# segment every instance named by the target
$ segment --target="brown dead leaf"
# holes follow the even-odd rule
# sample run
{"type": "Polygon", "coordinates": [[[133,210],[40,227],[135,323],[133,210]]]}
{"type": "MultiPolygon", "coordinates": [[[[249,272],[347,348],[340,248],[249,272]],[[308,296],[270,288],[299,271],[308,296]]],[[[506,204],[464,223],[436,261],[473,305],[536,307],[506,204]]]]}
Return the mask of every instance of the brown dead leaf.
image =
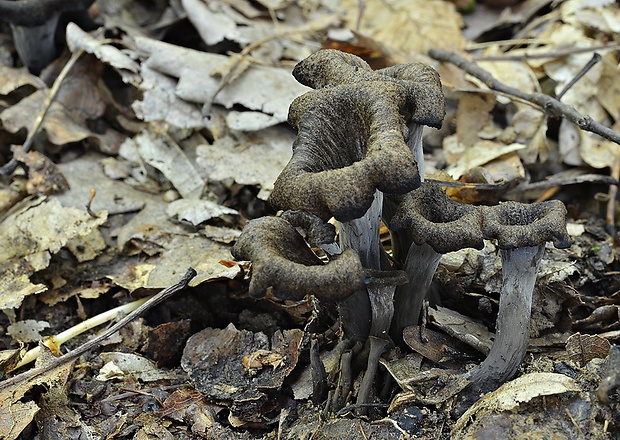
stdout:
{"type": "Polygon", "coordinates": [[[435,325],[448,334],[476,349],[484,354],[488,354],[492,343],[493,336],[485,326],[455,311],[442,307],[438,306],[435,308],[429,308],[429,317],[435,325]]]}
{"type": "Polygon", "coordinates": [[[457,136],[460,145],[464,147],[470,147],[480,140],[479,132],[486,129],[493,124],[491,112],[495,105],[496,101],[494,95],[489,93],[465,93],[461,92],[458,106],[456,114],[457,136]]]}
{"type": "Polygon", "coordinates": [[[412,404],[425,405],[438,405],[452,398],[466,387],[470,382],[461,375],[452,371],[437,368],[433,368],[428,370],[422,371],[412,376],[406,378],[400,378],[399,384],[403,383],[407,391],[397,394],[390,404],[389,413],[400,407],[405,407],[412,404]]]}
{"type": "Polygon", "coordinates": [[[180,199],[170,203],[167,210],[168,215],[172,218],[176,218],[179,222],[187,222],[194,226],[198,226],[202,223],[215,218],[223,217],[229,215],[239,215],[238,211],[208,200],[196,200],[180,199]]]}
{"type": "MultiPolygon", "coordinates": [[[[22,381],[10,386],[6,386],[0,389],[0,438],[10,440],[17,439],[21,433],[32,421],[40,409],[36,403],[24,397],[34,386],[44,384],[49,388],[58,388],[63,389],[70,372],[73,367],[73,363],[68,363],[55,368],[48,372],[28,380],[22,381]]],[[[49,354],[37,362],[40,365],[49,354]]],[[[42,347],[44,353],[48,353],[46,348],[42,347]]]]}
{"type": "Polygon", "coordinates": [[[37,89],[45,88],[46,86],[44,82],[38,77],[29,73],[26,68],[12,68],[0,63],[0,78],[3,78],[0,82],[0,95],[7,95],[21,87],[29,85],[37,89]]]}
{"type": "Polygon", "coordinates": [[[97,380],[104,381],[116,379],[123,379],[130,377],[146,382],[156,381],[164,379],[170,379],[175,380],[187,378],[184,374],[170,370],[158,368],[155,363],[146,358],[132,353],[112,352],[100,353],[100,355],[105,364],[99,371],[99,373],[96,377],[97,380]]]}
{"type": "MultiPolygon", "coordinates": [[[[51,104],[43,122],[42,126],[51,142],[57,145],[63,145],[98,136],[90,131],[87,126],[87,122],[101,117],[105,110],[106,104],[100,92],[98,83],[105,66],[93,57],[83,57],[78,60],[62,83],[54,100],[51,104]]],[[[8,132],[15,133],[24,127],[31,132],[35,120],[33,116],[42,113],[48,89],[41,89],[0,113],[0,118],[8,132]]]]}
{"type": "Polygon", "coordinates": [[[3,275],[0,279],[0,291],[2,294],[0,297],[0,308],[5,309],[13,309],[19,307],[25,297],[47,291],[47,286],[41,283],[33,284],[30,280],[30,275],[46,268],[49,264],[51,255],[46,251],[22,257],[0,262],[0,270],[3,275]]]}
{"type": "MultiPolygon", "coordinates": [[[[98,59],[120,71],[125,70],[136,74],[139,70],[138,63],[131,58],[128,54],[113,46],[108,44],[104,44],[81,29],[74,23],[68,23],[66,30],[66,34],[67,44],[72,53],[79,50],[83,50],[88,53],[95,55],[98,59]]],[[[124,78],[129,78],[125,74],[124,78]]]]}
{"type": "Polygon", "coordinates": [[[458,340],[445,334],[428,329],[424,329],[424,333],[427,339],[425,342],[420,339],[420,326],[411,326],[404,329],[403,334],[404,341],[410,348],[433,362],[438,363],[448,360],[462,358],[469,347],[458,340]]]}
{"type": "Polygon", "coordinates": [[[567,376],[555,373],[531,373],[506,383],[496,390],[486,394],[466,411],[457,421],[452,432],[453,438],[469,438],[467,428],[469,423],[482,423],[486,415],[508,411],[515,411],[522,403],[526,403],[538,397],[548,396],[579,391],[579,387],[575,381],[567,376]]]}
{"type": "Polygon", "coordinates": [[[349,28],[354,29],[375,39],[390,47],[406,53],[419,53],[424,54],[431,48],[435,47],[458,51],[464,47],[465,41],[461,33],[462,21],[461,16],[457,13],[453,4],[447,2],[434,0],[391,0],[387,2],[379,0],[366,0],[362,4],[356,0],[345,0],[340,3],[346,14],[346,21],[349,28]],[[360,13],[360,4],[363,8],[360,26],[356,27],[360,13]]]}
{"type": "Polygon", "coordinates": [[[58,200],[47,200],[43,197],[36,199],[26,199],[15,206],[0,224],[0,240],[4,245],[0,251],[0,257],[5,275],[0,280],[2,291],[7,293],[1,297],[0,308],[17,308],[25,296],[47,290],[45,285],[32,285],[28,279],[29,275],[45,268],[49,264],[50,254],[54,254],[70,243],[93,234],[100,234],[97,228],[107,220],[107,213],[99,212],[99,217],[93,218],[84,210],[62,207],[58,200]]]}
{"type": "Polygon", "coordinates": [[[266,200],[273,188],[273,183],[290,158],[292,153],[291,146],[295,137],[294,132],[287,127],[279,126],[268,128],[251,134],[243,135],[227,136],[216,140],[211,144],[198,145],[196,162],[200,169],[201,174],[207,179],[213,181],[225,181],[231,178],[237,183],[247,185],[260,185],[260,191],[258,197],[266,200]]]}
{"type": "Polygon", "coordinates": [[[187,156],[183,150],[170,135],[165,132],[165,128],[160,128],[154,125],[135,137],[133,141],[137,145],[137,149],[142,159],[147,163],[161,171],[174,186],[177,191],[185,198],[192,199],[199,199],[204,189],[205,184],[198,172],[193,162],[189,160],[187,156]]]}
{"type": "MultiPolygon", "coordinates": [[[[148,59],[141,65],[180,80],[175,84],[166,85],[166,91],[157,91],[157,93],[164,93],[166,97],[175,97],[189,103],[212,104],[213,94],[219,88],[220,80],[205,74],[229,61],[229,57],[217,54],[196,51],[145,38],[136,38],[137,47],[148,54],[148,59]]],[[[235,105],[241,105],[253,112],[262,113],[262,122],[256,129],[275,125],[287,120],[288,108],[293,99],[306,92],[308,88],[300,84],[292,77],[289,69],[257,65],[251,65],[234,83],[224,86],[215,98],[214,104],[218,104],[230,109],[235,105]]],[[[146,88],[144,101],[135,103],[144,120],[162,119],[158,109],[152,109],[146,104],[149,99],[171,102],[167,99],[149,98],[151,90],[146,88]],[[158,110],[158,118],[154,117],[149,113],[154,110],[158,110]]],[[[173,113],[175,109],[175,102],[165,110],[173,113]]],[[[145,87],[153,87],[152,83],[145,87]]]]}
{"type": "Polygon", "coordinates": [[[233,15],[234,10],[231,11],[230,6],[222,2],[193,0],[182,0],[183,7],[187,13],[190,21],[197,29],[198,33],[206,44],[210,46],[221,42],[225,39],[232,41],[239,41],[240,33],[237,27],[237,21],[242,21],[244,25],[251,25],[252,22],[239,15],[233,15]],[[237,18],[236,21],[233,17],[237,18]]]}
{"type": "Polygon", "coordinates": [[[39,321],[28,319],[27,320],[19,321],[8,326],[6,333],[11,336],[14,340],[26,343],[31,342],[38,341],[42,339],[40,332],[45,329],[50,327],[50,323],[46,321],[39,321]]]}
{"type": "Polygon", "coordinates": [[[610,342],[608,340],[597,335],[591,335],[576,333],[574,335],[570,336],[566,343],[566,350],[569,358],[580,365],[584,366],[593,359],[598,358],[605,358],[609,353],[611,346],[610,342]]]}
{"type": "Polygon", "coordinates": [[[304,331],[297,329],[277,331],[270,340],[265,334],[236,329],[232,323],[224,329],[208,328],[192,336],[185,347],[182,362],[182,366],[189,374],[197,390],[207,398],[220,402],[226,402],[230,407],[233,416],[243,421],[262,422],[264,417],[262,413],[263,405],[268,399],[265,391],[280,389],[284,380],[297,365],[299,350],[304,331]],[[244,358],[249,369],[255,364],[248,364],[251,357],[257,364],[269,363],[273,368],[257,368],[254,374],[249,374],[244,365],[244,358]],[[261,357],[261,353],[268,353],[265,357],[261,357]]]}
{"type": "Polygon", "coordinates": [[[166,323],[160,325],[153,329],[149,330],[146,343],[142,351],[146,356],[156,362],[158,367],[174,367],[180,361],[183,349],[187,340],[191,334],[190,323],[190,319],[166,323]]]}
{"type": "Polygon", "coordinates": [[[68,183],[56,165],[48,158],[39,152],[33,151],[25,152],[20,148],[14,152],[14,159],[26,166],[28,171],[28,180],[26,187],[28,194],[33,195],[49,195],[69,189],[68,183]]]}
{"type": "Polygon", "coordinates": [[[43,197],[35,199],[27,199],[15,206],[8,216],[0,224],[0,240],[4,245],[0,251],[0,260],[8,260],[12,258],[25,256],[46,251],[56,253],[74,237],[87,235],[107,220],[107,212],[99,212],[97,218],[91,217],[86,211],[73,208],[64,208],[58,200],[52,199],[47,200],[43,197]]]}
{"type": "Polygon", "coordinates": [[[477,167],[483,166],[491,161],[499,158],[510,153],[522,150],[526,147],[524,144],[514,143],[507,145],[502,142],[487,140],[480,140],[470,147],[466,148],[458,143],[454,136],[446,137],[443,147],[445,151],[451,156],[450,165],[446,170],[453,178],[457,179],[465,174],[467,171],[477,167]]]}
{"type": "Polygon", "coordinates": [[[84,208],[89,201],[91,188],[96,190],[96,195],[91,205],[91,209],[96,211],[105,210],[111,215],[136,211],[142,208],[147,200],[160,198],[137,190],[126,183],[108,178],[99,163],[105,156],[92,152],[70,162],[59,164],[58,167],[68,181],[70,189],[61,194],[57,194],[51,197],[58,200],[66,207],[84,208]]]}

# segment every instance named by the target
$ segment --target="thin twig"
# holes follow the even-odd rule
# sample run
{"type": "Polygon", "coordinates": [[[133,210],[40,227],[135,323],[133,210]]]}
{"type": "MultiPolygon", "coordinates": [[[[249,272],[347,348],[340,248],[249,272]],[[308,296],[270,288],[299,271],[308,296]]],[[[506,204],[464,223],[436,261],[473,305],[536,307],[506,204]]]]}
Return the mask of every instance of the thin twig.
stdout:
{"type": "MultiPolygon", "coordinates": [[[[607,230],[611,235],[615,235],[615,213],[616,199],[618,191],[618,185],[610,185],[608,195],[609,198],[606,209],[606,226],[607,230]]],[[[617,180],[620,178],[620,155],[617,155],[614,162],[612,169],[612,177],[617,180]]]]}
{"type": "MultiPolygon", "coordinates": [[[[617,178],[611,176],[596,174],[580,174],[576,175],[555,175],[541,181],[530,183],[522,183],[511,192],[519,192],[537,190],[542,190],[557,186],[562,186],[586,183],[597,183],[609,185],[618,185],[620,182],[617,178]]],[[[444,187],[474,189],[480,191],[497,191],[505,189],[510,185],[510,181],[500,181],[496,183],[479,183],[469,182],[449,181],[433,179],[425,179],[428,181],[444,187]]]]}
{"type": "Polygon", "coordinates": [[[92,317],[54,336],[45,339],[43,343],[33,348],[26,353],[14,368],[9,369],[9,372],[22,367],[35,360],[40,356],[42,344],[49,347],[54,346],[59,347],[64,343],[77,336],[102,324],[115,319],[120,316],[124,316],[136,309],[143,303],[149,299],[149,296],[129,303],[125,304],[92,317]]]}
{"type": "Polygon", "coordinates": [[[552,117],[562,117],[572,122],[582,129],[599,135],[620,145],[620,133],[595,121],[588,115],[584,115],[572,107],[562,103],[546,94],[540,93],[527,93],[507,85],[497,80],[488,72],[481,68],[476,64],[466,60],[457,54],[441,49],[431,49],[428,54],[433,58],[439,61],[452,63],[481,81],[491,89],[526,100],[538,106],[540,110],[552,117]]]}
{"type": "Polygon", "coordinates": [[[592,57],[588,62],[575,76],[564,88],[557,96],[556,98],[559,102],[565,93],[575,84],[596,64],[602,59],[601,55],[598,53],[594,53],[592,57]]]}
{"type": "MultiPolygon", "coordinates": [[[[470,41],[465,44],[464,50],[471,51],[483,49],[491,47],[514,46],[523,45],[536,44],[540,46],[545,45],[549,45],[553,43],[551,40],[542,40],[535,38],[522,38],[518,39],[498,40],[493,41],[479,42],[470,41]]],[[[484,58],[484,55],[481,56],[477,55],[473,55],[474,59],[484,58]]]]}
{"type": "MultiPolygon", "coordinates": [[[[552,59],[556,59],[572,55],[597,51],[612,50],[618,50],[620,47],[619,41],[614,43],[585,47],[572,47],[562,50],[554,50],[551,47],[549,52],[518,55],[472,55],[472,58],[477,61],[523,61],[529,59],[543,59],[547,58],[552,59]]],[[[514,40],[518,45],[520,40],[514,40]]]]}
{"type": "Polygon", "coordinates": [[[618,179],[611,176],[600,175],[596,174],[579,174],[581,175],[553,176],[541,181],[530,183],[523,183],[511,191],[514,192],[521,192],[537,190],[544,190],[558,186],[563,186],[587,183],[594,183],[608,185],[616,185],[619,183],[618,179]]]}
{"type": "MultiPolygon", "coordinates": [[[[71,69],[84,52],[82,49],[74,53],[65,65],[46,95],[41,110],[37,116],[30,131],[24,143],[20,148],[22,152],[26,152],[30,150],[35,136],[40,130],[44,120],[51,107],[53,101],[58,93],[63,82],[71,69]]],[[[0,175],[7,175],[13,172],[17,166],[17,161],[13,158],[6,164],[0,168],[0,175]]]]}
{"type": "Polygon", "coordinates": [[[152,297],[107,330],[104,333],[89,341],[72,351],[60,357],[54,359],[45,365],[31,369],[6,380],[0,383],[0,390],[10,386],[14,386],[21,382],[28,381],[51,371],[74,360],[87,351],[97,346],[103,341],[140,316],[153,307],[159,304],[176,293],[185,288],[197,273],[193,268],[189,268],[183,277],[176,283],[163,290],[152,297]]]}

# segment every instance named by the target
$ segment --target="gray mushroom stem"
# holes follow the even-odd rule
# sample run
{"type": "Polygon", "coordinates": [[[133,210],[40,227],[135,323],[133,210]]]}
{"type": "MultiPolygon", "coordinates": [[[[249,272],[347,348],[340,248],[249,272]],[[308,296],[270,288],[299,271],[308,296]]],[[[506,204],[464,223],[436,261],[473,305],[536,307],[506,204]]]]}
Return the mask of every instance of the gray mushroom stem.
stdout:
{"type": "Polygon", "coordinates": [[[410,122],[407,127],[409,132],[407,139],[407,145],[410,149],[417,164],[421,182],[424,182],[424,175],[425,169],[423,149],[423,138],[422,140],[423,130],[424,126],[419,124],[415,122],[410,122]]]}
{"type": "Polygon", "coordinates": [[[515,375],[525,355],[528,346],[530,334],[530,320],[533,291],[540,262],[544,253],[545,243],[538,245],[512,249],[501,249],[502,269],[502,287],[499,306],[499,312],[496,325],[496,336],[489,354],[483,363],[471,372],[468,378],[473,382],[482,386],[493,387],[510,379],[515,375]]]}
{"type": "Polygon", "coordinates": [[[395,294],[395,313],[391,328],[391,335],[395,342],[401,343],[403,330],[409,326],[418,324],[422,305],[426,297],[435,272],[439,264],[442,254],[469,247],[479,249],[483,248],[482,231],[482,213],[475,207],[458,203],[449,198],[439,186],[425,181],[419,188],[385,205],[387,214],[385,219],[392,233],[395,261],[401,265],[408,278],[408,282],[398,287],[395,294]]]}
{"type": "MultiPolygon", "coordinates": [[[[394,293],[397,285],[405,281],[394,271],[393,276],[371,280],[364,290],[353,295],[340,303],[340,311],[346,334],[360,341],[368,341],[368,356],[366,369],[357,395],[357,404],[368,403],[377,371],[379,359],[385,349],[391,342],[388,333],[394,312],[394,293]]],[[[340,233],[340,241],[342,249],[352,249],[356,250],[364,267],[372,272],[380,272],[381,266],[381,249],[379,233],[383,202],[383,194],[376,190],[373,202],[365,215],[360,218],[341,224],[340,233]]]]}
{"type": "Polygon", "coordinates": [[[0,21],[10,23],[16,50],[22,61],[32,73],[37,74],[58,55],[55,45],[55,36],[60,16],[63,12],[72,11],[87,10],[95,0],[24,0],[12,1],[0,0],[0,21]]]}
{"type": "MultiPolygon", "coordinates": [[[[357,253],[364,269],[380,270],[380,245],[379,234],[383,197],[382,192],[376,191],[373,202],[367,212],[360,218],[339,224],[339,242],[342,250],[352,249],[357,253]]],[[[369,335],[372,322],[372,309],[368,291],[365,287],[342,301],[338,306],[344,331],[347,336],[355,341],[364,342],[369,335]]]]}
{"type": "Polygon", "coordinates": [[[39,25],[31,26],[10,25],[13,37],[15,48],[20,58],[32,73],[37,74],[41,72],[41,70],[55,59],[57,55],[55,44],[55,34],[60,14],[58,13],[52,13],[48,20],[39,25]]]}
{"type": "Polygon", "coordinates": [[[339,236],[339,240],[342,250],[351,249],[356,250],[360,258],[362,264],[365,268],[379,270],[381,258],[381,248],[379,234],[381,219],[383,200],[383,194],[379,191],[375,191],[375,195],[370,207],[362,217],[346,222],[340,223],[339,236]]]}
{"type": "Polygon", "coordinates": [[[368,358],[368,362],[366,372],[365,372],[359,389],[356,403],[359,405],[361,404],[368,403],[371,393],[372,387],[377,371],[379,359],[389,342],[388,340],[380,337],[370,336],[369,338],[370,350],[368,358]]]}
{"type": "Polygon", "coordinates": [[[395,311],[392,323],[393,330],[392,335],[399,343],[402,339],[402,333],[405,328],[409,326],[418,324],[423,302],[426,298],[434,275],[438,267],[442,254],[438,253],[427,242],[420,245],[412,244],[409,249],[405,264],[404,271],[408,275],[409,279],[408,283],[397,287],[395,294],[394,301],[398,306],[395,311]]]}
{"type": "Polygon", "coordinates": [[[556,248],[566,248],[571,245],[566,228],[566,208],[559,200],[551,200],[545,202],[529,204],[507,202],[491,207],[482,207],[483,219],[483,233],[485,238],[497,240],[502,260],[502,287],[500,293],[500,304],[496,327],[496,337],[486,360],[466,376],[473,382],[473,388],[488,392],[514,376],[525,355],[529,341],[532,295],[539,265],[543,255],[546,242],[552,241],[556,248]]]}

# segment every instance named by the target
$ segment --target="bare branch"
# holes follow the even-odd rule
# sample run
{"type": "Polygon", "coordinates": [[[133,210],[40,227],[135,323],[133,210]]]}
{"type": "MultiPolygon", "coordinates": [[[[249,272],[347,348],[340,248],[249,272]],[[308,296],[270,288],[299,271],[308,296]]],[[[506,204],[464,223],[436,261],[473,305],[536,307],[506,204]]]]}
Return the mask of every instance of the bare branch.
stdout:
{"type": "Polygon", "coordinates": [[[582,129],[599,135],[620,145],[620,133],[595,121],[589,115],[584,115],[572,107],[562,103],[546,94],[540,93],[527,93],[507,85],[497,80],[488,72],[481,68],[476,64],[466,60],[457,54],[441,49],[431,49],[428,54],[436,60],[453,64],[480,80],[491,89],[501,92],[507,95],[516,97],[532,103],[539,107],[539,109],[551,117],[564,118],[572,122],[582,129]]]}

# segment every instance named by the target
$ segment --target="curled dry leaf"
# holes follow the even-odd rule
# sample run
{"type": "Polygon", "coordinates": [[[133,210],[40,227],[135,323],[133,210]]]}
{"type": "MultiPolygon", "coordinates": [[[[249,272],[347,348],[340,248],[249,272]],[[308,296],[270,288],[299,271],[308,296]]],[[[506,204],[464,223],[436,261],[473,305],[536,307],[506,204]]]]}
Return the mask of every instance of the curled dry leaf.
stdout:
{"type": "Polygon", "coordinates": [[[196,226],[211,219],[220,217],[226,215],[238,215],[238,211],[224,206],[208,200],[196,200],[180,199],[170,203],[166,211],[169,216],[173,218],[175,217],[182,222],[188,222],[193,225],[196,226]]]}
{"type": "Polygon", "coordinates": [[[126,70],[136,74],[139,70],[139,64],[131,58],[128,54],[109,44],[105,44],[90,35],[84,31],[74,23],[68,23],[66,30],[67,45],[72,52],[83,50],[94,55],[103,62],[119,70],[126,70]]]}
{"type": "MultiPolygon", "coordinates": [[[[178,79],[176,86],[171,88],[170,94],[188,102],[211,105],[214,93],[219,85],[219,80],[211,77],[207,74],[228,61],[228,56],[196,51],[141,37],[136,39],[136,45],[138,49],[147,53],[149,58],[141,65],[178,79]],[[202,81],[195,81],[198,77],[202,81]]],[[[261,128],[265,128],[287,121],[287,109],[292,100],[309,89],[294,81],[288,69],[256,65],[252,65],[233,83],[224,87],[216,96],[213,104],[218,104],[230,109],[235,105],[240,105],[250,110],[261,112],[269,116],[261,128]]],[[[142,110],[149,110],[144,105],[142,110]]]]}
{"type": "Polygon", "coordinates": [[[598,358],[606,358],[611,348],[611,344],[608,340],[597,335],[591,335],[576,333],[569,337],[566,343],[566,349],[569,358],[578,364],[584,366],[593,359],[598,358]]]}
{"type": "Polygon", "coordinates": [[[474,419],[481,419],[484,415],[513,410],[523,403],[528,402],[537,397],[573,392],[577,392],[580,388],[574,380],[561,374],[553,373],[530,373],[505,384],[496,390],[485,395],[464,413],[457,421],[452,432],[454,436],[461,438],[470,420],[474,419]]]}

